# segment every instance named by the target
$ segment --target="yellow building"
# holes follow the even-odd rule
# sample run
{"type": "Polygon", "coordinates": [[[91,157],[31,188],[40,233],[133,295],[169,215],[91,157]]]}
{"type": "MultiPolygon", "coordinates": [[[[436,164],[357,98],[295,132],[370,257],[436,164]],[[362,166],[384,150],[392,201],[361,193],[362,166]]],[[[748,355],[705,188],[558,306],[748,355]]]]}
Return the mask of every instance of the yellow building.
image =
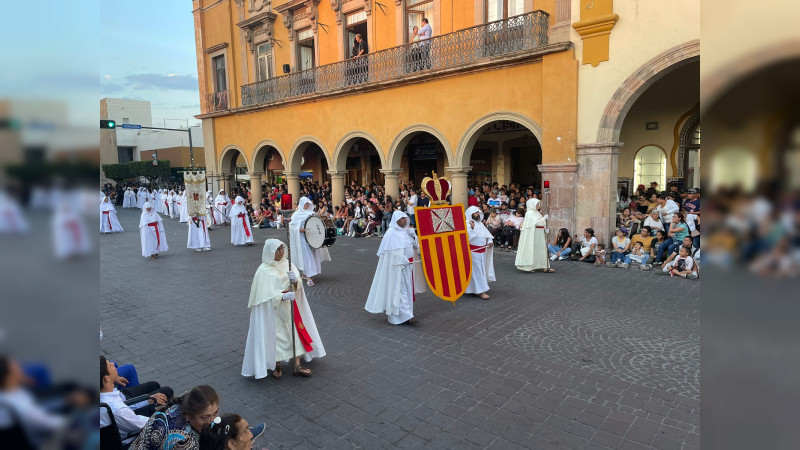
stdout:
{"type": "MultiPolygon", "coordinates": [[[[285,176],[291,193],[298,198],[300,172],[311,172],[315,180],[330,181],[334,205],[342,201],[347,181],[382,183],[393,194],[402,180],[419,182],[433,170],[453,180],[453,202],[466,202],[468,180],[539,185],[550,180],[550,192],[546,199],[553,228],[564,227],[574,230],[592,225],[603,238],[613,229],[613,211],[607,206],[615,199],[618,177],[632,178],[637,157],[649,164],[655,147],[681,154],[670,145],[666,131],[673,130],[690,95],[670,95],[674,83],[655,83],[661,76],[632,85],[625,77],[635,76],[674,39],[682,46],[700,36],[696,16],[676,25],[668,23],[663,9],[695,13],[692,0],[680,0],[664,5],[639,4],[635,12],[627,2],[547,0],[194,0],[197,60],[208,176],[224,186],[232,181],[237,166],[246,166],[256,196],[265,177],[285,176]],[[641,120],[656,109],[659,140],[654,142],[635,124],[624,119],[636,102],[641,120]],[[623,159],[620,131],[642,149],[623,159]],[[414,38],[413,29],[427,31],[422,18],[426,18],[432,34],[414,38]],[[366,46],[353,41],[360,34],[366,46]],[[655,95],[641,95],[651,86],[655,95]],[[664,109],[661,100],[676,103],[664,109]],[[351,58],[361,49],[367,56],[351,58]],[[631,95],[619,97],[620,88],[631,95]]],[[[675,72],[682,84],[693,75],[669,69],[663,75],[675,72]]],[[[681,67],[691,56],[673,62],[681,67]]],[[[678,176],[676,169],[663,175],[678,176]]]]}

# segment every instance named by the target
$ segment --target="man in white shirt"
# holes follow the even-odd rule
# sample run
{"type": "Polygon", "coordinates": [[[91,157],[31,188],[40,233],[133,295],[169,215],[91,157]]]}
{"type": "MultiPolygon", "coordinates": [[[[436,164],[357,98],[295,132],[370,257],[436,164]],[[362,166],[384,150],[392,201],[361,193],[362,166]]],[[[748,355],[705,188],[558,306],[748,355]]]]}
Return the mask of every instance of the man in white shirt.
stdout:
{"type": "MultiPolygon", "coordinates": [[[[115,387],[115,383],[120,378],[113,362],[109,361],[104,357],[100,355],[100,378],[101,382],[100,395],[100,402],[109,405],[113,414],[123,442],[132,441],[135,436],[126,437],[141,430],[155,411],[155,405],[165,405],[172,393],[171,388],[160,388],[159,391],[167,391],[153,393],[145,400],[132,405],[125,405],[126,396],[115,387]]],[[[100,409],[100,428],[107,426],[111,423],[106,409],[100,409]]]]}
{"type": "Polygon", "coordinates": [[[649,216],[645,218],[642,227],[646,226],[650,226],[654,234],[657,229],[665,230],[662,222],[661,222],[659,213],[657,210],[653,210],[649,216]]]}
{"type": "MultiPolygon", "coordinates": [[[[14,418],[18,421],[29,443],[33,448],[37,448],[53,436],[67,424],[64,418],[51,413],[38,404],[32,394],[22,387],[26,377],[18,363],[4,356],[0,356],[0,430],[7,429],[15,425],[14,418]],[[14,415],[6,414],[7,410],[11,411],[14,415]]],[[[8,445],[8,442],[0,442],[0,447],[6,448],[2,444],[8,445]]]]}
{"type": "Polygon", "coordinates": [[[423,56],[422,66],[427,69],[431,67],[430,56],[430,42],[428,41],[432,36],[432,29],[427,18],[422,18],[422,24],[423,24],[418,33],[420,41],[420,49],[422,50],[423,56]]]}
{"type": "Polygon", "coordinates": [[[414,213],[415,213],[414,209],[417,205],[418,198],[414,189],[410,189],[409,194],[410,194],[406,202],[407,206],[406,209],[406,213],[410,220],[410,226],[413,227],[416,225],[414,213]]]}
{"type": "Polygon", "coordinates": [[[662,193],[658,199],[658,205],[655,209],[659,214],[665,230],[668,230],[674,214],[680,211],[680,208],[677,203],[668,197],[667,193],[662,193]]]}

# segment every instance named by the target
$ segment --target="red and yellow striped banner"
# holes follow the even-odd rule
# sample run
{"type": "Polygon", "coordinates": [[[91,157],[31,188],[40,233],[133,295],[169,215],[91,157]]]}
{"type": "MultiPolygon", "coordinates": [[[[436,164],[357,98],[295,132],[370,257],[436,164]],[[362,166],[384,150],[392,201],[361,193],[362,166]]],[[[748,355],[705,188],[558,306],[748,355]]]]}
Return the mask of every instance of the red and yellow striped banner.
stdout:
{"type": "Polygon", "coordinates": [[[428,284],[435,295],[444,300],[454,302],[464,293],[470,280],[472,267],[463,205],[423,207],[415,207],[416,228],[420,243],[420,250],[422,258],[423,270],[428,284]]]}

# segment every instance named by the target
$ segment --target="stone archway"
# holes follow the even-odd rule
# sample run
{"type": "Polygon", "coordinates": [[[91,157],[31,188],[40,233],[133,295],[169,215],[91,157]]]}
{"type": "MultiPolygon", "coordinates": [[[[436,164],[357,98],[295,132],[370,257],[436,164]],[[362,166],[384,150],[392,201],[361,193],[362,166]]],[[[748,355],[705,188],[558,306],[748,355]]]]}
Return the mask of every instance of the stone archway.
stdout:
{"type": "MultiPolygon", "coordinates": [[[[343,136],[336,145],[333,154],[331,168],[329,174],[331,177],[331,197],[334,205],[339,205],[344,198],[344,186],[346,181],[348,157],[355,143],[367,141],[368,146],[372,147],[377,154],[380,166],[381,172],[386,168],[386,158],[382,148],[375,137],[364,131],[352,131],[343,136]]],[[[380,184],[386,184],[380,180],[376,181],[380,184]]],[[[366,167],[361,169],[366,171],[366,167]]]]}
{"type": "Polygon", "coordinates": [[[327,171],[331,164],[329,156],[329,152],[321,140],[315,137],[306,135],[299,138],[292,147],[284,163],[286,180],[288,189],[294,203],[299,200],[300,192],[300,176],[304,168],[313,173],[314,180],[322,183],[326,181],[328,177],[327,171]],[[317,158],[304,158],[309,151],[316,151],[317,158]],[[317,156],[321,154],[323,158],[317,156]],[[317,164],[312,167],[313,163],[317,164]]]}
{"type": "MultiPolygon", "coordinates": [[[[402,158],[406,151],[408,144],[414,139],[421,135],[429,135],[436,139],[442,146],[445,158],[444,164],[444,168],[449,174],[453,183],[453,192],[456,193],[456,183],[461,182],[466,190],[466,172],[455,171],[454,163],[455,159],[454,154],[449,142],[445,137],[444,134],[432,126],[424,124],[416,124],[405,128],[398,134],[392,142],[386,160],[387,165],[382,171],[385,177],[385,189],[387,194],[395,198],[399,189],[399,175],[402,169],[402,158]]],[[[439,172],[438,176],[444,176],[445,174],[439,172]]]]}
{"type": "Polygon", "coordinates": [[[533,120],[522,114],[509,111],[501,111],[489,114],[478,119],[464,132],[458,144],[455,160],[459,166],[466,167],[470,165],[470,156],[474,146],[487,126],[498,121],[509,121],[518,123],[529,130],[540,143],[543,141],[543,134],[542,127],[533,120]]]}
{"type": "Polygon", "coordinates": [[[253,151],[253,157],[250,166],[253,169],[249,172],[250,178],[250,186],[253,199],[259,199],[262,195],[262,177],[266,176],[267,183],[275,183],[275,177],[270,176],[272,173],[271,166],[280,167],[280,175],[285,171],[285,154],[275,142],[267,139],[259,142],[255,147],[253,151]],[[276,155],[281,161],[274,161],[276,155]]]}
{"type": "Polygon", "coordinates": [[[249,162],[243,149],[237,145],[230,144],[224,147],[220,154],[218,165],[219,169],[218,178],[219,176],[219,184],[216,189],[224,189],[229,193],[231,188],[230,184],[235,178],[237,174],[237,161],[242,160],[246,166],[246,172],[249,174],[252,170],[249,162]]]}
{"type": "Polygon", "coordinates": [[[606,143],[610,144],[618,142],[621,128],[627,113],[642,93],[646,91],[651,85],[667,74],[687,64],[699,61],[700,53],[700,40],[694,40],[674,47],[656,56],[643,65],[623,82],[609,101],[601,118],[598,132],[597,143],[606,143]]]}

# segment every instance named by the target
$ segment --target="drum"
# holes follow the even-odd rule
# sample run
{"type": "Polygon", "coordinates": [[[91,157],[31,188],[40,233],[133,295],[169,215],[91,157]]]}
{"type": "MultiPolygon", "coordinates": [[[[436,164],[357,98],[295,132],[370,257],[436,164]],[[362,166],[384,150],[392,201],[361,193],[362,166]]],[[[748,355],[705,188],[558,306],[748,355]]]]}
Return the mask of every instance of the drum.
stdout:
{"type": "Polygon", "coordinates": [[[337,234],[333,220],[329,217],[314,214],[307,219],[304,225],[306,239],[308,244],[313,248],[330,247],[335,242],[337,234]]]}

